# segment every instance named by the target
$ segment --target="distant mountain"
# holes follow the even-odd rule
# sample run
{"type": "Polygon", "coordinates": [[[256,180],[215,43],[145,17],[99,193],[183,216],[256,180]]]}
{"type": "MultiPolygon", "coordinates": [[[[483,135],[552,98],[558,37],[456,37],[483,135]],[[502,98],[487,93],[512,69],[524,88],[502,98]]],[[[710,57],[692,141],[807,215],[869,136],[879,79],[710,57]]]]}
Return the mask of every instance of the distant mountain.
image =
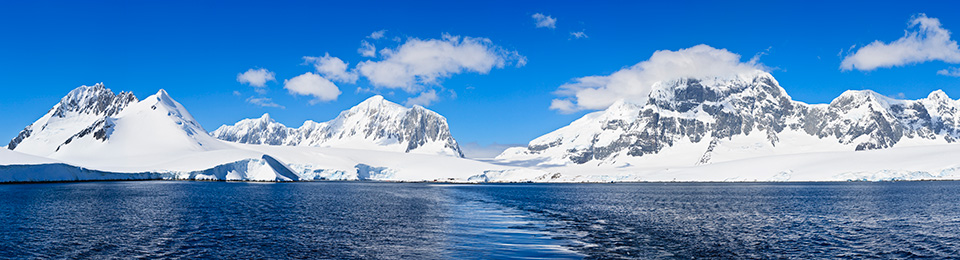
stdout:
{"type": "Polygon", "coordinates": [[[365,149],[426,154],[437,154],[463,157],[458,143],[451,135],[445,118],[437,113],[420,106],[408,108],[386,100],[382,96],[376,95],[341,113],[333,120],[319,123],[307,120],[300,128],[289,128],[271,119],[267,113],[256,119],[244,119],[233,125],[224,125],[209,134],[222,140],[241,143],[294,146],[310,146],[365,149]]]}
{"type": "Polygon", "coordinates": [[[870,150],[902,146],[953,143],[960,137],[960,101],[950,99],[945,93],[938,90],[921,100],[899,100],[886,97],[869,90],[845,92],[829,104],[810,105],[792,100],[771,74],[761,71],[724,78],[690,78],[659,82],[655,84],[647,102],[643,104],[620,101],[605,110],[588,114],[569,125],[535,139],[526,147],[508,149],[496,158],[506,161],[528,161],[540,166],[578,164],[643,165],[694,165],[769,155],[812,152],[870,150]]]}

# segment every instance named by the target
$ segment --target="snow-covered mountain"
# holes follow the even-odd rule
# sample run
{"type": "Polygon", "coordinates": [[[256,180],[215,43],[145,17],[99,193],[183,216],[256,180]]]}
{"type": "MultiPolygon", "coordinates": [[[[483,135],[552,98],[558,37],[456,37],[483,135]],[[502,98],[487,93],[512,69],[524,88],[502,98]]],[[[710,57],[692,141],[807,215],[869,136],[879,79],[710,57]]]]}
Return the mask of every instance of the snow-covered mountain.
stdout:
{"type": "Polygon", "coordinates": [[[138,101],[136,97],[130,92],[121,92],[117,95],[100,83],[93,86],[81,86],[71,91],[56,104],[43,116],[32,124],[26,127],[14,138],[8,143],[8,149],[41,156],[48,156],[58,151],[61,147],[70,143],[75,139],[81,138],[89,135],[102,140],[107,132],[97,131],[108,128],[108,118],[117,114],[129,105],[138,101]]]}
{"type": "Polygon", "coordinates": [[[45,158],[52,162],[33,167],[5,168],[9,175],[2,178],[45,180],[127,178],[245,179],[250,180],[297,180],[284,165],[270,163],[276,160],[271,157],[253,152],[218,152],[222,150],[236,150],[232,146],[209,136],[184,107],[173,99],[163,90],[140,101],[130,92],[115,94],[100,83],[93,86],[82,86],[73,90],[40,119],[25,128],[7,147],[11,151],[4,155],[22,158],[45,158]],[[214,159],[194,164],[181,164],[185,158],[211,153],[228,155],[222,156],[204,156],[214,159]],[[19,174],[27,177],[17,177],[18,169],[26,173],[19,174]],[[38,176],[29,172],[45,173],[38,176]]]}
{"type": "Polygon", "coordinates": [[[140,101],[130,92],[115,94],[101,84],[91,86],[82,86],[73,90],[40,119],[28,126],[8,144],[8,149],[28,154],[58,159],[111,160],[124,157],[137,157],[145,155],[161,155],[189,151],[204,151],[225,148],[222,143],[209,136],[182,105],[175,101],[163,90],[140,101]]]}
{"type": "Polygon", "coordinates": [[[463,157],[458,143],[451,135],[445,118],[437,113],[417,105],[408,108],[386,100],[381,95],[376,95],[341,113],[334,120],[323,122],[306,121],[300,128],[289,128],[271,119],[267,113],[257,119],[245,119],[231,126],[224,125],[209,134],[222,140],[241,143],[294,146],[309,146],[362,149],[427,154],[436,154],[463,157]]]}
{"type": "Polygon", "coordinates": [[[807,104],[792,100],[771,74],[760,71],[723,78],[690,78],[657,82],[644,105],[621,101],[604,110],[588,114],[569,125],[535,139],[527,147],[511,148],[498,156],[498,160],[542,166],[589,164],[620,166],[675,166],[704,164],[771,155],[837,151],[857,151],[916,145],[954,143],[960,136],[960,101],[950,99],[945,93],[938,90],[921,100],[899,100],[886,97],[869,90],[845,92],[829,104],[807,104]]]}
{"type": "Polygon", "coordinates": [[[58,147],[56,151],[47,157],[58,159],[92,161],[115,160],[122,158],[162,157],[177,154],[225,149],[230,147],[207,135],[202,127],[182,105],[174,100],[163,90],[159,90],[156,94],[149,96],[141,101],[130,104],[118,113],[95,122],[58,147]]]}

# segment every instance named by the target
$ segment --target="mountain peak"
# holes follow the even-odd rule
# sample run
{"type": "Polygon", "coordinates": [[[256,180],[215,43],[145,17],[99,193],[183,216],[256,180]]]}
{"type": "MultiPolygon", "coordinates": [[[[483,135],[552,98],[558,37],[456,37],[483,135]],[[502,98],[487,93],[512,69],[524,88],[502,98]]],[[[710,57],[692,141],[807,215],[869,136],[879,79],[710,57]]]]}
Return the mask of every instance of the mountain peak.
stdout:
{"type": "Polygon", "coordinates": [[[172,99],[169,95],[164,89],[160,89],[154,96],[155,96],[161,101],[172,100],[172,99]]]}
{"type": "Polygon", "coordinates": [[[861,97],[879,96],[880,94],[872,90],[866,89],[862,90],[847,90],[842,93],[839,97],[852,97],[856,96],[861,97]]]}
{"type": "Polygon", "coordinates": [[[927,99],[934,100],[951,100],[951,98],[941,89],[939,89],[932,92],[928,95],[927,99]]]}
{"type": "Polygon", "coordinates": [[[61,103],[66,103],[75,102],[84,99],[92,97],[103,96],[116,96],[110,89],[105,88],[104,83],[98,83],[92,86],[82,85],[72,90],[66,95],[61,99],[61,103]]]}
{"type": "Polygon", "coordinates": [[[379,95],[374,95],[348,110],[356,112],[361,111],[367,111],[387,109],[396,110],[407,110],[407,108],[399,104],[386,100],[383,96],[379,95]]]}
{"type": "Polygon", "coordinates": [[[103,83],[98,83],[92,86],[83,85],[72,90],[65,96],[61,98],[60,102],[53,107],[53,116],[60,117],[66,117],[68,113],[92,114],[106,116],[110,116],[117,113],[130,103],[137,101],[136,97],[130,92],[122,92],[118,95],[111,90],[105,87],[103,83]]]}
{"type": "Polygon", "coordinates": [[[868,102],[875,102],[885,106],[892,102],[896,103],[896,99],[890,98],[872,90],[846,90],[839,96],[833,100],[830,104],[834,106],[840,106],[857,105],[862,104],[868,102]]]}
{"type": "Polygon", "coordinates": [[[631,101],[629,101],[625,99],[618,99],[618,100],[611,104],[608,109],[614,109],[633,108],[640,107],[641,105],[631,101]]]}
{"type": "Polygon", "coordinates": [[[382,102],[386,99],[381,95],[375,95],[366,99],[366,100],[360,103],[372,102],[376,102],[377,103],[382,102]]]}
{"type": "Polygon", "coordinates": [[[382,106],[385,104],[396,104],[392,102],[387,100],[382,96],[380,95],[375,95],[370,97],[359,103],[356,107],[371,107],[382,106]]]}

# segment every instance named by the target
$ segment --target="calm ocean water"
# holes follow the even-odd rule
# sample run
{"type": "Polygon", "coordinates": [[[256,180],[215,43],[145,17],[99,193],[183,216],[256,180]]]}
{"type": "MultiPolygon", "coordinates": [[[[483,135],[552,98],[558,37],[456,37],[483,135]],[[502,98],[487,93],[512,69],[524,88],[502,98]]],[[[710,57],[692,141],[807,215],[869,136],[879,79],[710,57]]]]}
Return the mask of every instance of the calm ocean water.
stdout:
{"type": "Polygon", "coordinates": [[[810,183],[702,183],[465,185],[352,182],[263,183],[184,182],[146,181],[0,185],[0,258],[298,258],[379,259],[642,258],[943,258],[960,257],[960,182],[810,183]]]}

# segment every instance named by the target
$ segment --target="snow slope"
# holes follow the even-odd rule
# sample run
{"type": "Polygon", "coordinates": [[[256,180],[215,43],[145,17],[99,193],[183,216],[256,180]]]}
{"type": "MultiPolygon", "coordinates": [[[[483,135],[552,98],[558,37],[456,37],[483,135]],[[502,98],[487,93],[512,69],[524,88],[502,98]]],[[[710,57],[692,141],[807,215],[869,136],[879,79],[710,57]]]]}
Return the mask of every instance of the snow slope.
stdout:
{"type": "Polygon", "coordinates": [[[654,182],[685,181],[880,181],[903,180],[960,180],[960,162],[955,155],[960,154],[960,145],[939,145],[897,147],[879,150],[800,153],[753,157],[703,165],[667,166],[668,165],[619,167],[608,165],[575,165],[529,168],[550,173],[549,179],[544,180],[542,176],[524,175],[481,175],[473,178],[494,182],[536,181],[569,182],[649,181],[654,182]]]}
{"type": "Polygon", "coordinates": [[[463,181],[472,176],[479,175],[489,172],[505,171],[509,170],[530,172],[532,174],[544,175],[546,172],[507,165],[499,165],[457,157],[438,155],[416,154],[397,152],[342,148],[316,147],[301,147],[258,145],[236,144],[240,148],[247,149],[271,155],[284,162],[304,180],[373,180],[396,181],[463,181]]]}

